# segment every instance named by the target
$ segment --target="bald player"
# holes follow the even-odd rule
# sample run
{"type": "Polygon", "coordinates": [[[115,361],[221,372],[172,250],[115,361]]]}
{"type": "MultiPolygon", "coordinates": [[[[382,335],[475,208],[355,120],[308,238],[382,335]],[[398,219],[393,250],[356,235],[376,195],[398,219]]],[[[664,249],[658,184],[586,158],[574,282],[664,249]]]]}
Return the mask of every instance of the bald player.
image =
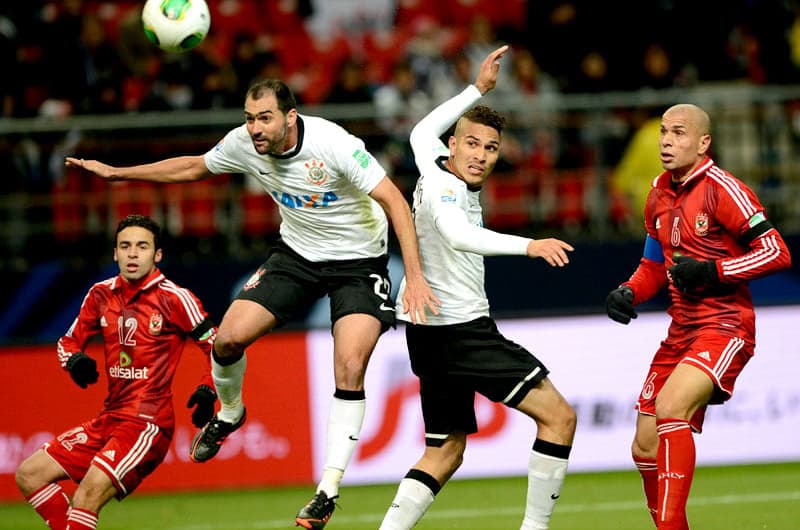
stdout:
{"type": "Polygon", "coordinates": [[[789,267],[792,261],[785,242],[767,218],[765,210],[752,190],[730,173],[718,167],[708,155],[711,144],[710,118],[704,110],[692,104],[677,104],[662,115],[659,145],[661,161],[664,171],[654,179],[646,202],[644,218],[647,234],[642,259],[631,277],[609,293],[606,303],[609,318],[626,325],[637,316],[634,306],[649,299],[666,286],[672,299],[667,313],[672,317],[667,336],[657,350],[645,378],[637,404],[638,414],[631,455],[642,477],[648,507],[657,529],[689,529],[686,506],[695,467],[695,445],[693,433],[701,433],[706,406],[725,403],[733,394],[735,381],[755,351],[755,313],[747,282],[789,267]]]}

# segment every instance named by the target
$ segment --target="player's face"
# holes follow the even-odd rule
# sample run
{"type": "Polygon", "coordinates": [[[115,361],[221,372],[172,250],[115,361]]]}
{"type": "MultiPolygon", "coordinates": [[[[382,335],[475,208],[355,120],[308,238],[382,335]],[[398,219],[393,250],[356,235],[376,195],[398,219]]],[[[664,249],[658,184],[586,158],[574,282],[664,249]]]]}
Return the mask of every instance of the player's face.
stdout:
{"type": "Polygon", "coordinates": [[[470,186],[481,186],[493,169],[499,157],[500,141],[500,134],[492,127],[462,119],[456,127],[455,135],[450,137],[449,141],[450,157],[449,161],[450,169],[470,186]]]}
{"type": "Polygon", "coordinates": [[[659,145],[662,165],[666,170],[671,171],[675,180],[680,180],[690,174],[692,170],[704,157],[710,144],[710,135],[701,132],[697,117],[690,110],[682,109],[671,109],[663,115],[661,124],[659,145]]]}
{"type": "Polygon", "coordinates": [[[155,249],[153,233],[143,227],[132,226],[122,229],[117,236],[117,241],[114,251],[114,259],[118,264],[122,277],[129,282],[134,282],[149,275],[155,269],[156,263],[160,262],[162,255],[161,249],[155,249]]]}
{"type": "Polygon", "coordinates": [[[276,97],[271,93],[266,93],[263,97],[256,99],[248,97],[245,103],[245,120],[247,129],[256,150],[259,154],[281,154],[294,145],[288,133],[289,127],[294,125],[296,118],[296,110],[292,109],[285,115],[278,109],[276,97]]]}

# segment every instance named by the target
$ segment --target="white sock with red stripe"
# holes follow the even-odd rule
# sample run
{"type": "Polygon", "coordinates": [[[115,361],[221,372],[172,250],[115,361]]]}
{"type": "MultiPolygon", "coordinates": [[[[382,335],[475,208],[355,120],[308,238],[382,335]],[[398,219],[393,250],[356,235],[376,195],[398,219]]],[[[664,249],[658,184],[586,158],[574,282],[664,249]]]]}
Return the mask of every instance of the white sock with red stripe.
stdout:
{"type": "Polygon", "coordinates": [[[49,483],[25,497],[26,499],[52,530],[61,530],[65,529],[70,505],[69,498],[58,483],[49,483]]]}
{"type": "Polygon", "coordinates": [[[73,508],[70,512],[67,522],[66,530],[96,530],[98,519],[98,515],[95,513],[85,509],[73,508]]]}

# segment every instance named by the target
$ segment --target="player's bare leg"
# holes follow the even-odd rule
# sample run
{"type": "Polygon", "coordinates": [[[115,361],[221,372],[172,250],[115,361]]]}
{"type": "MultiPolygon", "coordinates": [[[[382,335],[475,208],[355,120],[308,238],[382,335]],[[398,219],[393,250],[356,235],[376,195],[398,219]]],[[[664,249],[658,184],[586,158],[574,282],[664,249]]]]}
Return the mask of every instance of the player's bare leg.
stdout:
{"type": "Polygon", "coordinates": [[[331,405],[328,422],[326,455],[322,478],[311,501],[300,510],[296,518],[296,524],[308,528],[321,529],[326,525],[335,507],[335,501],[338,497],[339,485],[359,439],[365,411],[364,379],[369,359],[381,333],[381,322],[374,317],[366,314],[350,314],[338,319],[333,326],[335,392],[331,405]]]}
{"type": "Polygon", "coordinates": [[[25,498],[48,525],[51,529],[62,529],[66,527],[68,513],[70,506],[69,498],[57,482],[69,478],[63,469],[40,448],[21,463],[16,472],[16,484],[25,498]]]}
{"type": "Polygon", "coordinates": [[[212,375],[221,406],[220,411],[193,439],[190,451],[191,459],[196,462],[205,462],[216,455],[226,437],[243,425],[246,419],[246,413],[242,398],[243,379],[246,367],[245,348],[275,327],[277,323],[275,316],[260,304],[247,300],[235,300],[226,312],[219,327],[212,354],[212,375]]]}
{"type": "Polygon", "coordinates": [[[549,379],[545,378],[538,385],[531,389],[516,408],[535,420],[537,425],[537,434],[529,458],[526,509],[521,530],[545,529],[549,527],[549,522],[564,481],[568,465],[568,459],[572,446],[577,420],[575,411],[558,391],[549,379]]]}
{"type": "Polygon", "coordinates": [[[117,491],[108,475],[96,467],[92,465],[79,485],[73,497],[73,506],[69,513],[68,523],[70,530],[96,530],[98,515],[102,507],[110,500],[117,495],[117,491]]]}

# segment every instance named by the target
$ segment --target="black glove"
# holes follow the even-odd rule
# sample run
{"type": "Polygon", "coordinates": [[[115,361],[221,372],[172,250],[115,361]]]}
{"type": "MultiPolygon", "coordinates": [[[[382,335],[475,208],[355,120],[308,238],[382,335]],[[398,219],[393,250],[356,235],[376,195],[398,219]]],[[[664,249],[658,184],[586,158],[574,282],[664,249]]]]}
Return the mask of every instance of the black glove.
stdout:
{"type": "Polygon", "coordinates": [[[96,361],[82,352],[76,352],[66,361],[66,367],[75,383],[85,390],[89,384],[93,384],[97,382],[99,377],[96,361]]]}
{"type": "Polygon", "coordinates": [[[206,385],[199,385],[189,399],[186,407],[189,408],[196,406],[192,414],[192,422],[196,427],[200,428],[204,426],[211,420],[214,415],[215,404],[217,396],[214,390],[210,387],[206,385]]]}
{"type": "Polygon", "coordinates": [[[674,259],[674,265],[669,267],[668,272],[674,286],[678,289],[683,292],[691,291],[703,286],[718,284],[718,276],[716,266],[714,261],[699,261],[693,258],[686,256],[679,256],[674,259]]]}
{"type": "Polygon", "coordinates": [[[613,320],[622,324],[627,324],[638,316],[633,305],[634,295],[632,289],[628,286],[622,286],[611,291],[607,297],[606,302],[606,310],[609,317],[613,320]]]}

